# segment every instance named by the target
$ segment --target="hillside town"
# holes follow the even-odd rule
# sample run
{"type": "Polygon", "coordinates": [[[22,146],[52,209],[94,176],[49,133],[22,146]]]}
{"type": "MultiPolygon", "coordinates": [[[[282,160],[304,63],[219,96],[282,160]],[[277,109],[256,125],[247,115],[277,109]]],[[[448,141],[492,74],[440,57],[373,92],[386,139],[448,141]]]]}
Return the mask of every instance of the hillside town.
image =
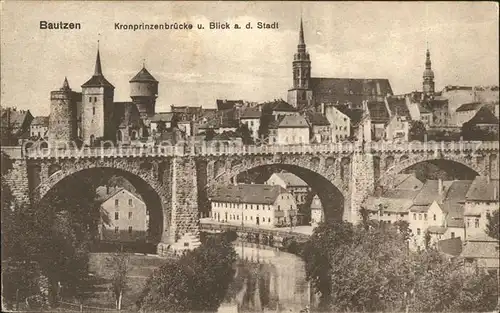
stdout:
{"type": "MultiPolygon", "coordinates": [[[[307,51],[307,32],[301,18],[298,28],[298,42],[291,69],[291,84],[286,99],[277,98],[262,102],[240,99],[217,99],[212,103],[163,103],[155,73],[158,69],[142,67],[129,81],[130,101],[117,103],[114,99],[115,86],[105,78],[106,59],[97,48],[93,74],[82,86],[74,86],[70,77],[61,77],[62,86],[50,91],[50,115],[34,117],[31,112],[6,105],[1,108],[1,147],[21,147],[24,154],[33,149],[66,149],[71,146],[94,148],[108,142],[125,147],[151,147],[163,145],[183,145],[192,142],[209,144],[217,148],[255,146],[296,146],[353,143],[361,145],[374,142],[397,143],[436,141],[440,142],[499,141],[499,86],[467,86],[447,85],[440,91],[434,87],[441,73],[433,73],[431,49],[422,49],[421,73],[406,73],[409,80],[422,81],[422,89],[400,94],[394,92],[388,78],[359,78],[313,77],[311,70],[316,58],[307,51]],[[158,107],[170,107],[170,111],[158,111],[158,107]]],[[[361,219],[376,221],[382,228],[406,223],[411,238],[407,241],[410,251],[422,251],[432,247],[450,259],[463,258],[467,268],[477,268],[498,275],[499,261],[499,240],[488,234],[490,219],[500,209],[498,165],[498,155],[492,155],[486,160],[490,174],[486,176],[471,171],[451,170],[453,164],[441,168],[441,163],[423,162],[397,173],[389,185],[375,184],[374,189],[363,201],[360,209],[361,219]]],[[[311,236],[316,228],[329,222],[318,191],[310,186],[299,172],[288,171],[279,165],[265,169],[259,168],[241,173],[230,182],[209,189],[207,213],[200,213],[201,222],[224,227],[244,227],[270,231],[274,230],[311,236]]],[[[140,246],[155,242],[151,224],[156,221],[147,204],[149,199],[124,178],[114,177],[93,187],[100,211],[109,218],[105,223],[101,216],[96,237],[101,243],[140,246]]],[[[173,247],[184,254],[202,245],[199,234],[185,234],[173,247]]]]}

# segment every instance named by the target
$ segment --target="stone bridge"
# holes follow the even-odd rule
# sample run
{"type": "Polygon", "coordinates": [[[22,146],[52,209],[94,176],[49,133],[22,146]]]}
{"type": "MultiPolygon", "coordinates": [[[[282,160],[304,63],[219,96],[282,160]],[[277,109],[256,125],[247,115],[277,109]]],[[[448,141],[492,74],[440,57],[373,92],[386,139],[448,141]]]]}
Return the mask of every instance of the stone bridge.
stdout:
{"type": "Polygon", "coordinates": [[[144,199],[151,215],[151,220],[157,223],[159,245],[171,245],[187,233],[197,233],[199,229],[199,216],[208,214],[209,207],[209,192],[218,184],[230,183],[238,174],[249,170],[273,166],[296,174],[309,184],[318,194],[322,202],[326,219],[342,219],[356,222],[359,218],[357,211],[362,202],[377,184],[389,185],[395,175],[403,170],[420,162],[439,160],[461,164],[469,168],[479,175],[490,175],[498,172],[499,142],[395,143],[375,142],[362,145],[347,142],[327,144],[291,146],[220,146],[192,145],[162,146],[65,149],[2,147],[2,151],[8,154],[14,161],[13,168],[4,176],[19,203],[37,203],[51,190],[56,189],[58,184],[62,184],[70,177],[85,177],[96,178],[104,172],[123,176],[131,182],[144,199]]]}

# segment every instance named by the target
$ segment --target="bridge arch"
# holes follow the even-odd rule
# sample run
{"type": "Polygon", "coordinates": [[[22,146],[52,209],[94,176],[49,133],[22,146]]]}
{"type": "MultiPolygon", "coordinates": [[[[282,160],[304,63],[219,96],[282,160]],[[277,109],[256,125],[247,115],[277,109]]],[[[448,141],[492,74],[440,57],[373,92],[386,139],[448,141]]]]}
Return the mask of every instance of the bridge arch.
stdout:
{"type": "Polygon", "coordinates": [[[228,184],[240,174],[246,172],[271,167],[275,169],[283,170],[294,174],[306,182],[313,191],[317,193],[321,201],[323,208],[325,220],[341,220],[345,218],[346,206],[349,201],[349,190],[347,182],[348,180],[350,167],[344,158],[335,160],[331,157],[328,162],[328,167],[320,158],[315,157],[311,158],[306,158],[306,162],[297,163],[289,162],[277,162],[272,160],[260,159],[256,162],[244,162],[237,164],[230,162],[226,162],[225,168],[218,168],[218,174],[212,175],[216,177],[211,182],[212,188],[219,184],[228,184]],[[337,174],[342,171],[345,174],[344,180],[337,174]]]}
{"type": "MultiPolygon", "coordinates": [[[[146,170],[140,167],[125,163],[108,161],[109,162],[77,162],[67,160],[48,166],[49,170],[46,174],[44,178],[38,178],[39,183],[32,191],[32,200],[35,204],[41,202],[51,192],[57,192],[57,188],[62,184],[76,181],[80,178],[84,177],[95,183],[101,182],[103,177],[109,178],[114,175],[123,177],[132,184],[136,191],[142,198],[150,215],[149,219],[150,223],[151,236],[154,242],[162,242],[167,239],[171,218],[171,212],[167,208],[167,195],[165,186],[154,174],[149,168],[146,170]]],[[[39,170],[40,166],[37,164],[32,167],[39,170]]],[[[37,180],[37,177],[31,177],[30,180],[37,180]]]]}
{"type": "Polygon", "coordinates": [[[435,163],[441,162],[442,163],[450,163],[469,169],[475,176],[480,175],[488,175],[488,168],[491,167],[485,163],[490,158],[482,158],[479,156],[449,154],[445,156],[438,156],[431,154],[420,155],[413,156],[404,155],[400,157],[398,162],[390,162],[395,159],[391,155],[385,159],[389,159],[389,162],[385,162],[385,166],[380,168],[380,182],[378,185],[390,186],[396,175],[417,165],[428,162],[435,163]]]}

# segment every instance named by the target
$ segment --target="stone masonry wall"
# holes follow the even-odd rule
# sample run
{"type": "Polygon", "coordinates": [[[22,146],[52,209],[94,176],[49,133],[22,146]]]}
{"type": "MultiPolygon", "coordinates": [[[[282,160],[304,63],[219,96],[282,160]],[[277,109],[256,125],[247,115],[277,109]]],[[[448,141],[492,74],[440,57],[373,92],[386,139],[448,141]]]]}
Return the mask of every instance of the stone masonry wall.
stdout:
{"type": "Polygon", "coordinates": [[[30,199],[29,194],[30,194],[29,187],[28,173],[27,168],[27,163],[25,159],[17,159],[13,161],[12,167],[3,177],[10,188],[14,199],[14,202],[18,205],[25,205],[30,203],[30,199]]]}
{"type": "Polygon", "coordinates": [[[359,212],[361,205],[365,199],[373,190],[375,181],[373,159],[373,155],[368,153],[354,153],[352,157],[351,166],[351,174],[352,172],[350,188],[351,189],[350,198],[350,216],[348,220],[353,223],[358,223],[361,219],[359,212]]]}
{"type": "Polygon", "coordinates": [[[198,235],[199,231],[198,195],[197,178],[196,165],[193,157],[185,157],[181,158],[174,158],[172,162],[172,206],[171,235],[176,237],[174,241],[176,241],[187,233],[198,235]]]}

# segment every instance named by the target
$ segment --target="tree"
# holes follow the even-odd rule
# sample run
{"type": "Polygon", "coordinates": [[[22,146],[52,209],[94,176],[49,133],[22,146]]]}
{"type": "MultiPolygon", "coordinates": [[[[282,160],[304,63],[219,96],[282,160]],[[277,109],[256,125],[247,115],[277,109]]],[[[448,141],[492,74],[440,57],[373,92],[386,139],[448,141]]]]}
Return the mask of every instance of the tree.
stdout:
{"type": "Polygon", "coordinates": [[[498,239],[500,239],[500,235],[499,218],[500,220],[499,214],[499,210],[496,210],[492,213],[487,215],[487,219],[486,232],[489,236],[498,239]]]}
{"type": "Polygon", "coordinates": [[[209,236],[206,243],[192,251],[188,252],[179,259],[170,262],[162,266],[149,278],[143,291],[137,303],[141,310],[152,311],[184,312],[193,311],[216,311],[223,300],[234,275],[233,266],[236,260],[236,253],[233,247],[224,237],[220,239],[209,236]]]}
{"type": "Polygon", "coordinates": [[[205,139],[206,141],[210,141],[214,139],[213,138],[216,136],[215,130],[214,132],[214,129],[210,128],[205,131],[205,139]]]}
{"type": "Polygon", "coordinates": [[[116,305],[116,309],[121,310],[121,306],[124,293],[127,287],[127,276],[129,269],[129,256],[124,253],[114,253],[107,259],[108,265],[112,271],[112,275],[111,280],[112,290],[116,305]]]}
{"type": "Polygon", "coordinates": [[[243,144],[246,145],[250,145],[254,144],[254,140],[252,136],[252,134],[247,124],[243,123],[240,123],[236,132],[242,139],[243,144]]]}
{"type": "Polygon", "coordinates": [[[411,141],[416,140],[420,141],[424,141],[426,133],[426,128],[423,122],[421,121],[413,121],[412,120],[411,125],[409,132],[409,140],[411,141]]]}

